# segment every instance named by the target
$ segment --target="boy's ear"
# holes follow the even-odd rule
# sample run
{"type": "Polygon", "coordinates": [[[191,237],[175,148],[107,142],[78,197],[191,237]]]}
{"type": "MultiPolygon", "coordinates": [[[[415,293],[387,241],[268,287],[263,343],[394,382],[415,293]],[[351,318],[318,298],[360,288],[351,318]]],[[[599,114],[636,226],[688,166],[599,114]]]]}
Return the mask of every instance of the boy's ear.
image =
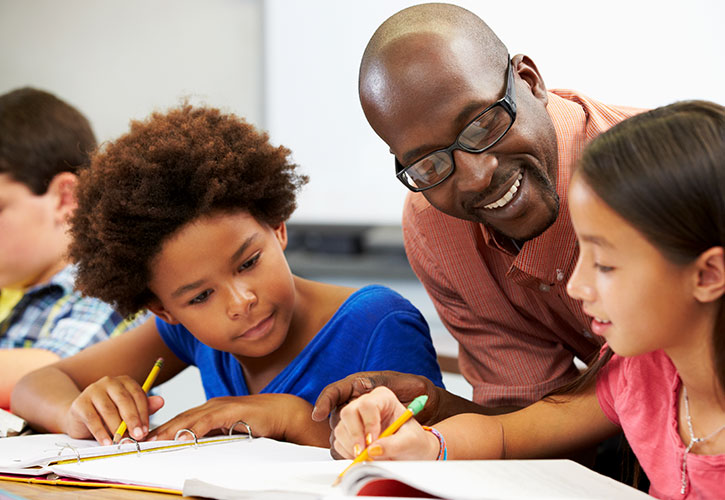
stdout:
{"type": "Polygon", "coordinates": [[[694,295],[697,300],[703,303],[712,302],[720,299],[725,293],[725,250],[721,247],[712,247],[700,255],[695,262],[695,268],[697,272],[697,282],[694,291],[694,295]]]}
{"type": "Polygon", "coordinates": [[[288,242],[286,227],[286,223],[282,222],[277,226],[272,228],[281,246],[282,250],[285,250],[288,242]]]}
{"type": "Polygon", "coordinates": [[[75,194],[75,190],[78,182],[78,177],[74,174],[70,172],[62,172],[53,177],[50,183],[46,194],[51,195],[54,199],[57,222],[62,223],[66,223],[77,206],[77,202],[75,194]]]}
{"type": "Polygon", "coordinates": [[[180,323],[163,305],[158,299],[154,298],[147,306],[147,309],[167,323],[172,324],[178,324],[180,323]]]}

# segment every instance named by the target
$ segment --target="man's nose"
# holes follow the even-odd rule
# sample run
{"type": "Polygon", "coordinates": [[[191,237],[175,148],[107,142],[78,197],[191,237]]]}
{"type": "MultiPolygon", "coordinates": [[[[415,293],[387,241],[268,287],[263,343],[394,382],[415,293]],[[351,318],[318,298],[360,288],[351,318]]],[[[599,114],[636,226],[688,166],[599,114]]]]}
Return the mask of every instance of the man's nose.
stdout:
{"type": "Polygon", "coordinates": [[[471,153],[456,149],[453,153],[455,162],[456,170],[454,177],[457,188],[460,192],[472,192],[479,193],[489,187],[494,173],[499,165],[496,155],[487,152],[479,153],[471,153]]]}

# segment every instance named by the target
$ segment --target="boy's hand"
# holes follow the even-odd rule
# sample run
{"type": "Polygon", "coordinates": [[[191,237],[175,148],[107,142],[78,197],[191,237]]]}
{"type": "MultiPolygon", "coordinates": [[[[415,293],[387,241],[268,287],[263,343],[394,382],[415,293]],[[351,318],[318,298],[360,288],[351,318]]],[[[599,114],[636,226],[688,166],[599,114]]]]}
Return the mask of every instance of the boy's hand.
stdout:
{"type": "MultiPolygon", "coordinates": [[[[327,422],[315,423],[310,419],[311,405],[303,399],[289,394],[257,394],[245,396],[212,398],[205,403],[182,413],[155,429],[149,434],[150,438],[159,440],[174,439],[176,432],[181,429],[189,429],[199,438],[208,434],[226,432],[240,420],[250,425],[254,437],[265,437],[302,444],[328,447],[329,427],[327,422]]],[[[234,432],[245,432],[244,426],[238,425],[234,432]]],[[[179,439],[189,439],[190,435],[185,433],[179,439]]]]}
{"type": "Polygon", "coordinates": [[[370,445],[368,452],[371,458],[377,460],[410,460],[433,459],[437,457],[440,445],[437,439],[432,433],[425,431],[415,419],[410,419],[392,436],[378,439],[379,435],[398,417],[407,409],[400,402],[392,391],[385,387],[379,387],[346,405],[339,413],[339,421],[334,430],[334,449],[344,458],[354,459],[366,446],[370,445]]]}
{"type": "Polygon", "coordinates": [[[142,440],[147,436],[149,429],[149,415],[159,410],[165,403],[160,396],[148,396],[137,382],[128,376],[110,377],[106,376],[88,386],[72,403],[67,414],[63,428],[65,433],[74,438],[85,438],[92,437],[105,446],[112,444],[112,437],[122,420],[126,422],[129,435],[137,440],[142,440]]]}

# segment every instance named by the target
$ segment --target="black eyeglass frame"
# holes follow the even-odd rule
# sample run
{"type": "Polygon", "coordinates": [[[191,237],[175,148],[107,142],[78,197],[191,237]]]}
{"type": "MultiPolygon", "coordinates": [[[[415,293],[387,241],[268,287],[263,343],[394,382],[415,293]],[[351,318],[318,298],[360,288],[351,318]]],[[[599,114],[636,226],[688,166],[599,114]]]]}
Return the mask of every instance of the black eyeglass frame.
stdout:
{"type": "Polygon", "coordinates": [[[516,117],[515,89],[513,81],[513,73],[512,62],[509,56],[508,60],[507,77],[507,82],[504,96],[489,106],[471,120],[464,126],[454,142],[449,147],[437,150],[427,154],[405,167],[395,158],[396,177],[410,190],[414,192],[420,192],[437,186],[443,182],[451,176],[455,170],[455,161],[453,157],[452,152],[458,149],[471,153],[481,153],[493,147],[503,138],[513,125],[516,117]],[[485,114],[494,108],[499,106],[503,108],[512,119],[507,127],[495,141],[483,148],[476,149],[468,147],[460,143],[461,135],[471,124],[478,120],[485,114]],[[430,156],[445,152],[450,157],[451,167],[448,173],[442,178],[429,186],[420,188],[412,185],[407,182],[404,174],[412,167],[430,156]]]}

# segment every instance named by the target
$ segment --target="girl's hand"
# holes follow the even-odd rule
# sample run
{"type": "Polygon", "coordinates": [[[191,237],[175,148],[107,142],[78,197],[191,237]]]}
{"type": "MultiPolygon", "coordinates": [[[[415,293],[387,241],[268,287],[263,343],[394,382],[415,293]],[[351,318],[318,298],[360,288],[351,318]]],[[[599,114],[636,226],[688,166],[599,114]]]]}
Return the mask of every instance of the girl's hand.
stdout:
{"type": "MultiPolygon", "coordinates": [[[[327,422],[317,423],[312,421],[310,417],[312,406],[302,398],[288,394],[258,394],[245,396],[212,398],[202,405],[185,411],[152,431],[148,437],[159,440],[174,439],[176,432],[181,429],[189,429],[199,438],[211,433],[226,432],[240,420],[249,425],[255,437],[267,437],[279,440],[324,447],[328,447],[329,429],[327,422]]],[[[243,425],[237,425],[234,432],[245,432],[243,425]]],[[[179,439],[190,439],[189,433],[184,433],[179,439]]]]}
{"type": "Polygon", "coordinates": [[[397,418],[406,410],[392,391],[385,387],[379,387],[351,402],[340,411],[340,420],[334,430],[334,448],[342,457],[353,459],[369,444],[368,453],[373,460],[409,460],[436,459],[440,446],[438,439],[431,433],[423,429],[415,419],[411,418],[392,436],[378,439],[379,435],[397,418]]]}
{"type": "Polygon", "coordinates": [[[112,445],[112,437],[122,420],[126,422],[129,435],[137,440],[142,440],[147,436],[149,429],[149,415],[159,410],[165,403],[160,396],[148,396],[137,382],[128,376],[108,377],[106,376],[91,384],[76,397],[71,404],[62,427],[65,433],[74,438],[85,438],[92,437],[102,445],[112,445]]]}

